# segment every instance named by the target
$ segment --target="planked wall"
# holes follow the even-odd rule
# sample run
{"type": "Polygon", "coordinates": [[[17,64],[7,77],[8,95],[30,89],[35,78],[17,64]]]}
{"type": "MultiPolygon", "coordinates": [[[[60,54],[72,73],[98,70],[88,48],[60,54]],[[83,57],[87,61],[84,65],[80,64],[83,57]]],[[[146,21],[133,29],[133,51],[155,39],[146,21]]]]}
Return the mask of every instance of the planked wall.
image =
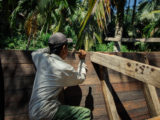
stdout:
{"type": "MultiPolygon", "coordinates": [[[[31,52],[20,51],[16,50],[0,50],[0,58],[1,62],[0,66],[2,70],[1,75],[2,77],[3,75],[3,81],[1,78],[1,83],[4,83],[4,93],[4,98],[0,97],[1,104],[3,105],[3,101],[4,101],[4,105],[2,109],[0,110],[4,109],[4,119],[7,120],[28,120],[28,105],[32,89],[32,87],[36,70],[35,69],[34,65],[31,58],[31,52]]],[[[104,98],[103,95],[100,82],[98,77],[96,73],[90,60],[89,54],[88,54],[86,59],[86,63],[88,67],[87,80],[86,78],[85,82],[77,86],[65,88],[63,93],[64,97],[64,103],[70,105],[74,105],[87,107],[87,108],[91,109],[93,115],[93,119],[96,120],[107,120],[108,118],[105,106],[104,98]]],[[[66,61],[66,62],[72,65],[77,69],[78,61],[79,63],[78,56],[73,56],[70,52],[66,61]]],[[[1,118],[3,120],[3,116],[0,116],[1,118]]],[[[2,86],[1,88],[3,92],[2,86]]]]}

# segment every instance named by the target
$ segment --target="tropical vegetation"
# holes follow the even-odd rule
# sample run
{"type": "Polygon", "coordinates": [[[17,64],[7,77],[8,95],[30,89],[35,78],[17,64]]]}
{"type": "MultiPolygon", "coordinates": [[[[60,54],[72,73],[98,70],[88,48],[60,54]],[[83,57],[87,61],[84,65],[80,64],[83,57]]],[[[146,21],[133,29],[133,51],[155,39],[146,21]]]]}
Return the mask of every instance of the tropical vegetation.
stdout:
{"type": "MultiPolygon", "coordinates": [[[[139,38],[160,37],[160,4],[159,0],[14,0],[0,0],[0,10],[1,22],[0,33],[0,49],[14,49],[31,50],[46,47],[48,39],[50,35],[56,32],[60,32],[64,33],[68,37],[73,39],[73,44],[75,44],[77,49],[81,48],[90,51],[114,51],[115,42],[106,42],[104,38],[111,37],[117,37],[121,39],[122,37],[131,38],[139,38]]],[[[159,46],[160,44],[135,42],[137,43],[121,43],[120,42],[121,46],[120,50],[125,52],[134,51],[153,51],[160,50],[159,46]]],[[[70,45],[70,49],[72,49],[72,45],[70,45]]]]}

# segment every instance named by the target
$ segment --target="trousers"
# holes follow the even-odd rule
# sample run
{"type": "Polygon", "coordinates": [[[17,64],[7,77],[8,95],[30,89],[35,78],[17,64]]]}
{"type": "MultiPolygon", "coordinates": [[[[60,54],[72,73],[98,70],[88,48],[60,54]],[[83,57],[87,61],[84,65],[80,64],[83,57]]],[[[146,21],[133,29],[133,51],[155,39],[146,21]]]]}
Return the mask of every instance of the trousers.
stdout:
{"type": "Polygon", "coordinates": [[[88,108],[76,106],[62,105],[61,104],[53,119],[54,120],[91,120],[91,112],[88,108]]]}

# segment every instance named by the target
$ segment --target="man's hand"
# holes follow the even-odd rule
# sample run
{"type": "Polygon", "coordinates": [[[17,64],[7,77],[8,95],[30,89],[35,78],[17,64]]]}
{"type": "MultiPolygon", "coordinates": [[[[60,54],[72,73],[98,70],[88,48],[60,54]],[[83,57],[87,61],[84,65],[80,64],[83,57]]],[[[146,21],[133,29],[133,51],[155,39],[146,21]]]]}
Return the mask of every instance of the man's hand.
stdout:
{"type": "Polygon", "coordinates": [[[85,59],[86,55],[86,51],[82,50],[79,50],[79,54],[78,55],[80,59],[85,59]]]}

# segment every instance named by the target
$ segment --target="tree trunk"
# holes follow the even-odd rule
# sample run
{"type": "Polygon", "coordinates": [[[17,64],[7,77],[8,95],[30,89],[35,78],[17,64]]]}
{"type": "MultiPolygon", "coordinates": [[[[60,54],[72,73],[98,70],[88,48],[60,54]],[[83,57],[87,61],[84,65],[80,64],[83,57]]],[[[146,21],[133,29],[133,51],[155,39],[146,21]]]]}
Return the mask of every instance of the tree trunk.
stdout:
{"type": "Polygon", "coordinates": [[[121,42],[123,31],[123,25],[124,11],[124,7],[126,0],[117,0],[116,6],[117,8],[117,20],[115,32],[115,37],[118,38],[119,38],[119,42],[115,42],[114,51],[118,52],[119,51],[120,51],[121,46],[121,42]]]}
{"type": "Polygon", "coordinates": [[[130,0],[128,1],[128,5],[127,10],[126,17],[125,21],[127,21],[129,11],[130,7],[130,0]]]}
{"type": "Polygon", "coordinates": [[[0,14],[1,19],[0,23],[1,25],[0,32],[3,33],[4,36],[8,36],[10,32],[9,25],[9,19],[8,19],[10,14],[9,11],[10,11],[9,8],[8,0],[3,0],[2,3],[2,10],[0,14]]]}
{"type": "Polygon", "coordinates": [[[137,0],[134,0],[133,12],[132,17],[132,26],[134,23],[135,16],[136,4],[137,0]]]}

